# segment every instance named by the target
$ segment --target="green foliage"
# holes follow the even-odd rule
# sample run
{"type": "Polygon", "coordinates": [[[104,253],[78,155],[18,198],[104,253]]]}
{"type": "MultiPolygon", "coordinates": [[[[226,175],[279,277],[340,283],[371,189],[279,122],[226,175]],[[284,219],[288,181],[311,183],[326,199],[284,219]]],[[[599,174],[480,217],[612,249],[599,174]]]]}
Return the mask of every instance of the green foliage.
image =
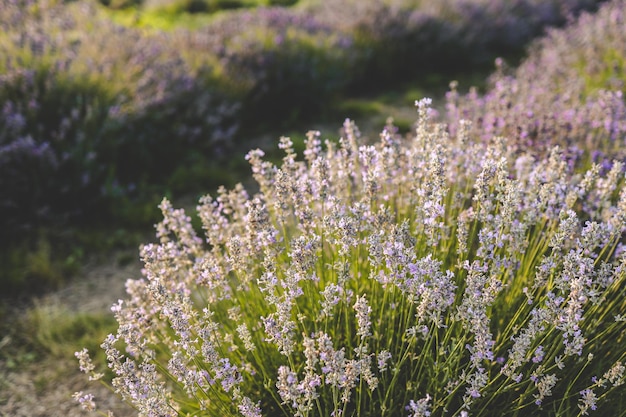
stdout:
{"type": "Polygon", "coordinates": [[[108,145],[102,141],[102,126],[114,101],[112,92],[101,84],[55,71],[46,66],[38,66],[30,70],[15,74],[9,82],[4,82],[0,87],[0,101],[4,102],[7,110],[11,109],[21,121],[15,128],[0,132],[0,140],[6,143],[13,140],[14,136],[23,136],[42,146],[42,152],[25,153],[20,157],[4,160],[1,167],[3,178],[0,182],[3,192],[7,199],[3,215],[19,224],[37,219],[46,213],[62,217],[80,207],[89,208],[99,196],[99,187],[106,175],[100,158],[108,145]]]}
{"type": "Polygon", "coordinates": [[[178,0],[169,3],[161,10],[165,12],[174,14],[187,13],[193,14],[202,13],[210,14],[220,11],[248,7],[252,7],[249,1],[235,0],[178,0]]]}
{"type": "Polygon", "coordinates": [[[111,9],[117,10],[122,9],[126,9],[130,8],[139,7],[142,5],[144,0],[99,0],[101,4],[111,9]]]}
{"type": "Polygon", "coordinates": [[[298,3],[299,0],[265,0],[269,6],[280,6],[284,7],[288,6],[292,6],[298,3]]]}
{"type": "Polygon", "coordinates": [[[57,289],[77,273],[84,259],[84,253],[79,247],[72,250],[53,248],[50,239],[44,235],[38,238],[33,245],[23,241],[16,245],[5,244],[0,252],[0,264],[4,266],[0,272],[0,282],[3,288],[2,298],[7,298],[22,295],[27,292],[33,295],[47,291],[57,289]]]}
{"type": "MultiPolygon", "coordinates": [[[[3,225],[8,237],[18,236],[25,228],[36,228],[40,225],[64,225],[89,216],[105,219],[121,212],[113,213],[109,208],[129,201],[133,204],[154,206],[150,194],[156,187],[163,195],[169,177],[178,167],[179,163],[198,153],[206,155],[224,153],[237,126],[234,116],[234,105],[211,76],[211,70],[204,67],[193,72],[173,47],[165,45],[155,37],[113,25],[94,6],[70,4],[62,8],[42,8],[41,15],[18,9],[6,9],[8,31],[0,36],[0,48],[8,57],[2,64],[7,74],[0,79],[0,100],[2,111],[0,122],[0,139],[2,154],[0,161],[0,190],[5,197],[0,204],[3,225]],[[33,48],[25,48],[23,42],[33,43],[33,48]],[[21,43],[17,41],[20,37],[27,39],[21,43]]],[[[199,184],[186,184],[188,189],[199,184]]],[[[145,224],[149,217],[139,222],[145,224]]]]}
{"type": "MultiPolygon", "coordinates": [[[[347,75],[353,60],[346,48],[341,47],[341,43],[346,41],[341,35],[330,34],[327,27],[315,28],[300,27],[296,24],[286,25],[281,22],[275,26],[250,28],[247,32],[237,35],[235,39],[226,39],[228,59],[224,69],[225,74],[237,85],[241,86],[245,92],[242,102],[242,128],[252,126],[255,130],[291,126],[296,122],[302,123],[323,111],[325,107],[335,99],[347,82],[347,75]]],[[[303,22],[303,25],[315,25],[315,23],[303,22]]]]}
{"type": "MultiPolygon", "coordinates": [[[[154,206],[159,200],[152,203],[139,204],[123,200],[109,211],[115,216],[116,228],[110,227],[109,220],[105,223],[92,222],[89,226],[77,225],[60,230],[51,228],[30,232],[28,238],[5,242],[0,247],[0,284],[3,290],[0,296],[0,303],[17,304],[29,298],[62,288],[78,276],[88,262],[101,262],[117,252],[122,254],[118,261],[121,265],[136,257],[127,253],[133,251],[145,237],[145,231],[158,221],[159,211],[154,206]]],[[[0,316],[0,321],[10,318],[0,316]]]]}
{"type": "Polygon", "coordinates": [[[191,28],[196,25],[188,25],[195,20],[199,21],[210,22],[210,15],[218,14],[233,10],[254,8],[264,6],[288,6],[295,5],[299,0],[169,0],[157,2],[137,2],[133,4],[133,0],[118,0],[124,3],[124,7],[115,7],[111,5],[104,4],[112,9],[122,9],[132,5],[133,9],[127,13],[112,13],[115,19],[127,24],[139,26],[147,26],[160,29],[170,29],[174,27],[182,27],[191,28]],[[132,13],[134,18],[128,19],[132,13]]]}

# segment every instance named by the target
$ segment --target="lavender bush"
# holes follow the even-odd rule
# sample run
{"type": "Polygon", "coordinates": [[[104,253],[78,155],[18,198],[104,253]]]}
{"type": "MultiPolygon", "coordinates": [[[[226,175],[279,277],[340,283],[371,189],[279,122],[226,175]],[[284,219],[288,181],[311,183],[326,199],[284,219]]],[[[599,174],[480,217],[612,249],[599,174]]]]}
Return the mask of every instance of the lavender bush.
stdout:
{"type": "Polygon", "coordinates": [[[242,123],[269,123],[274,125],[287,118],[301,118],[306,113],[319,112],[328,99],[344,88],[355,65],[356,56],[350,36],[340,32],[314,15],[278,7],[263,7],[250,11],[244,11],[224,16],[206,27],[198,30],[191,34],[184,31],[179,39],[184,50],[193,51],[202,50],[206,52],[205,59],[212,60],[226,76],[226,81],[241,95],[242,111],[242,123]]]}
{"type": "Polygon", "coordinates": [[[511,75],[500,60],[498,70],[491,78],[491,87],[482,98],[475,90],[464,96],[459,96],[454,83],[447,102],[450,129],[453,133],[460,128],[458,121],[463,118],[473,121],[473,130],[487,140],[493,135],[505,135],[520,149],[534,148],[543,153],[556,143],[564,148],[572,160],[583,159],[602,163],[609,167],[613,158],[623,159],[626,130],[626,106],[624,98],[624,63],[626,59],[626,36],[624,29],[626,1],[615,0],[605,4],[595,15],[583,14],[578,21],[564,29],[550,31],[548,36],[533,44],[528,57],[511,75]]]}
{"type": "Polygon", "coordinates": [[[81,216],[87,211],[104,206],[107,199],[136,195],[143,184],[163,184],[178,167],[168,161],[186,159],[192,146],[198,154],[216,153],[227,148],[238,126],[232,117],[238,106],[214,83],[209,67],[193,70],[162,34],[149,35],[113,24],[93,4],[83,3],[57,6],[41,1],[21,2],[2,0],[0,11],[1,30],[0,49],[3,59],[0,65],[0,188],[3,198],[0,208],[5,227],[28,226],[52,219],[81,216]]]}
{"type": "MultiPolygon", "coordinates": [[[[429,99],[418,102],[418,119],[413,136],[403,139],[388,125],[375,146],[359,145],[359,132],[353,122],[346,121],[339,143],[327,141],[323,148],[319,132],[309,132],[302,161],[295,153],[290,139],[282,137],[279,146],[286,153],[280,167],[265,161],[259,149],[247,155],[260,191],[251,196],[241,186],[202,198],[197,209],[205,235],[199,236],[184,211],[162,200],[163,221],[157,225],[158,242],[142,246],[143,278],[127,281],[128,298],[112,306],[120,328],[102,343],[113,378],[112,389],[145,416],[213,415],[274,416],[585,415],[604,406],[605,415],[623,415],[626,318],[626,259],[622,239],[626,226],[626,196],[621,161],[603,176],[598,165],[583,173],[572,172],[558,147],[544,159],[535,160],[526,155],[507,161],[507,141],[496,136],[486,145],[472,136],[469,121],[459,122],[460,129],[452,136],[430,120],[429,99]]],[[[103,377],[85,349],[76,353],[82,370],[95,380],[103,377]]],[[[80,391],[74,395],[86,410],[96,408],[94,396],[80,391]]]]}

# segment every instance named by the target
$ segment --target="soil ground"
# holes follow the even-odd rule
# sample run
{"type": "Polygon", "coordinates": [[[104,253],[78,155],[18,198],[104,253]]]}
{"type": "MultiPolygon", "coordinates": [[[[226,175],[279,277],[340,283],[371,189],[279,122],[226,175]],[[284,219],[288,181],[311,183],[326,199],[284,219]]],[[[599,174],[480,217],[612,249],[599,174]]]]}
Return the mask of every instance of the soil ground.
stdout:
{"type": "MultiPolygon", "coordinates": [[[[85,375],[78,370],[78,364],[75,358],[51,359],[39,361],[12,370],[0,360],[0,417],[76,417],[97,416],[96,412],[90,413],[82,410],[71,397],[75,391],[93,392],[99,409],[105,411],[110,409],[116,417],[129,417],[137,414],[132,409],[124,404],[105,386],[97,383],[90,383],[85,375]]],[[[116,257],[100,264],[86,266],[81,276],[75,277],[69,285],[61,290],[47,295],[38,300],[38,305],[62,305],[72,311],[94,313],[110,311],[110,306],[125,295],[125,283],[127,279],[140,277],[140,264],[137,250],[135,255],[133,259],[137,260],[123,266],[115,261],[116,257]]]]}

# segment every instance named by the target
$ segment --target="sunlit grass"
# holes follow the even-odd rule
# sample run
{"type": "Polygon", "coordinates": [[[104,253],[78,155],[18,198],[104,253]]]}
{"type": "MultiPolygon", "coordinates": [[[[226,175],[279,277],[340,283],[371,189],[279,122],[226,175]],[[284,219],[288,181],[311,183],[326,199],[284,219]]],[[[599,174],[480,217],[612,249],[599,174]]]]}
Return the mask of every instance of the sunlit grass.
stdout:
{"type": "Polygon", "coordinates": [[[208,25],[214,18],[214,16],[202,14],[194,14],[182,12],[173,13],[167,10],[145,10],[138,8],[129,8],[127,9],[106,11],[107,15],[115,22],[124,26],[141,28],[148,30],[174,30],[178,28],[184,28],[193,30],[208,25]]]}
{"type": "Polygon", "coordinates": [[[210,24],[215,19],[231,11],[266,6],[282,5],[289,6],[294,1],[247,0],[221,1],[201,0],[196,1],[184,0],[174,0],[153,4],[148,4],[141,6],[135,6],[118,9],[103,7],[110,18],[117,23],[129,27],[135,27],[150,30],[160,30],[169,31],[177,29],[195,30],[210,24]]]}

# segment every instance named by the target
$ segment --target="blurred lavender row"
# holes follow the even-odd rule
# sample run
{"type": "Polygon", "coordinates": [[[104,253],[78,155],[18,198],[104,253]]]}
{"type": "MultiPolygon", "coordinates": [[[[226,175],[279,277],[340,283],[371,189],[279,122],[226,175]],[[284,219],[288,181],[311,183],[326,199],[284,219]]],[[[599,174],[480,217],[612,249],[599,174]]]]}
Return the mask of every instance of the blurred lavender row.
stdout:
{"type": "Polygon", "coordinates": [[[219,159],[257,126],[263,127],[319,111],[335,96],[352,88],[361,88],[449,66],[485,64],[497,54],[520,51],[531,38],[540,34],[545,26],[562,24],[582,10],[595,10],[599,0],[523,1],[448,0],[439,2],[401,1],[340,1],[308,2],[292,8],[261,8],[224,14],[202,30],[144,31],[115,24],[94,4],[87,2],[60,3],[42,0],[0,0],[0,195],[0,217],[4,226],[33,226],[40,222],[91,216],[121,198],[134,197],[154,184],[167,184],[168,178],[199,155],[202,161],[219,159]]]}
{"type": "Polygon", "coordinates": [[[606,171],[611,167],[613,159],[624,159],[626,155],[626,105],[624,99],[624,90],[626,78],[626,0],[617,0],[606,4],[595,14],[583,14],[577,22],[561,30],[554,30],[531,46],[528,58],[515,70],[508,69],[502,61],[498,61],[498,70],[492,75],[487,93],[481,97],[474,89],[464,96],[457,93],[455,83],[448,95],[447,108],[449,127],[452,134],[463,127],[457,122],[462,118],[472,121],[472,133],[486,141],[495,136],[505,136],[513,153],[528,149],[535,149],[538,155],[555,145],[561,146],[567,153],[570,164],[599,163],[606,171]]]}

